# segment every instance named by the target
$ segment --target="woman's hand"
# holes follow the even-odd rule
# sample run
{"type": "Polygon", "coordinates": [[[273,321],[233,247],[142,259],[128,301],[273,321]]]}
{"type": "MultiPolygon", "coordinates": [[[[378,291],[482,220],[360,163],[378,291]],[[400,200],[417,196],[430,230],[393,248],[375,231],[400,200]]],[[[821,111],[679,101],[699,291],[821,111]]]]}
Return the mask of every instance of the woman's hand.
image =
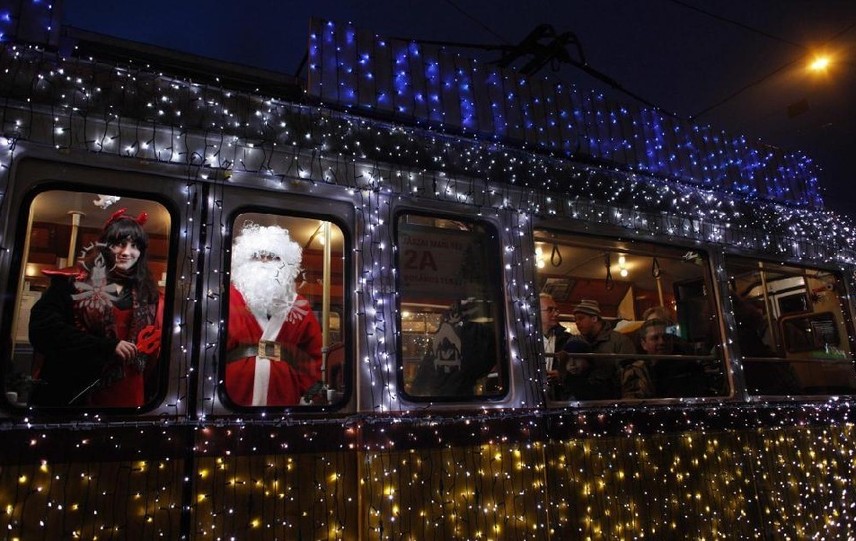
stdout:
{"type": "Polygon", "coordinates": [[[137,349],[134,343],[125,340],[121,340],[116,346],[114,353],[116,357],[124,361],[130,361],[135,357],[137,353],[137,349]]]}

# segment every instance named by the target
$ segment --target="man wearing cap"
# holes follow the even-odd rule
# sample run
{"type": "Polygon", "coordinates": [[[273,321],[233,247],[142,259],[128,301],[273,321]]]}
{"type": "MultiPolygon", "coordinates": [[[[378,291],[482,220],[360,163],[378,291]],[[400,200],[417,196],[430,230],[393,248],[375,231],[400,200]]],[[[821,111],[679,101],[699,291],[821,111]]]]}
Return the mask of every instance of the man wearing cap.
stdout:
{"type": "MultiPolygon", "coordinates": [[[[614,330],[607,322],[602,319],[599,304],[596,300],[582,300],[572,310],[577,327],[583,337],[591,347],[591,353],[614,354],[636,354],[636,348],[628,337],[614,330]]],[[[597,373],[589,377],[596,379],[602,389],[613,389],[620,388],[622,365],[621,361],[613,361],[599,360],[593,370],[597,373]]],[[[616,391],[610,391],[603,396],[603,398],[615,397],[616,391]]]]}
{"type": "Polygon", "coordinates": [[[596,300],[581,300],[579,304],[573,308],[573,313],[577,327],[581,334],[592,347],[592,352],[612,354],[626,353],[635,354],[636,350],[631,340],[622,334],[614,330],[607,322],[602,319],[599,304],[596,300]]]}

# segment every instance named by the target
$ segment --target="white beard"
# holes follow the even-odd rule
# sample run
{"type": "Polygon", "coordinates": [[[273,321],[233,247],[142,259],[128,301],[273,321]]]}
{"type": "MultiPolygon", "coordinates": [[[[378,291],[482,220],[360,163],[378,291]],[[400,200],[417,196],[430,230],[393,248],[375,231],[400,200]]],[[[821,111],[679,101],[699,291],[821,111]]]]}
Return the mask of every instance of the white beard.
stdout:
{"type": "Polygon", "coordinates": [[[279,261],[251,261],[242,264],[232,270],[232,279],[235,286],[242,295],[248,306],[254,313],[271,315],[278,313],[292,304],[296,295],[296,289],[293,270],[286,264],[279,261]]]}

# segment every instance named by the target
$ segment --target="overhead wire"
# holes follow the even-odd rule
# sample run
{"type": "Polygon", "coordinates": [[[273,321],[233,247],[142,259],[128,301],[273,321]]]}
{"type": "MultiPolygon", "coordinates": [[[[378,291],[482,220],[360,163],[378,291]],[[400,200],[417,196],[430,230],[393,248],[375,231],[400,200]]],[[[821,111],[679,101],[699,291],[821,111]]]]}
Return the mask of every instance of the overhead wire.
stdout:
{"type": "MultiPolygon", "coordinates": [[[[792,41],[737,21],[711,12],[680,0],[667,0],[673,3],[698,12],[715,19],[738,27],[799,49],[805,52],[810,51],[806,45],[792,41]]],[[[716,102],[689,116],[690,121],[697,121],[699,117],[732,100],[746,91],[766,81],[786,69],[797,63],[800,59],[794,59],[783,64],[759,78],[745,85],[716,102]]],[[[843,29],[827,40],[825,44],[832,43],[856,26],[856,21],[843,29]]]]}
{"type": "Polygon", "coordinates": [[[481,27],[487,32],[497,38],[501,41],[506,44],[511,44],[511,41],[504,37],[499,34],[482,22],[477,18],[464,10],[453,1],[451,0],[445,0],[447,4],[451,6],[460,13],[481,27]]]}
{"type": "MultiPolygon", "coordinates": [[[[566,62],[616,90],[629,96],[635,100],[661,113],[674,118],[682,118],[678,115],[627,89],[614,78],[594,68],[583,58],[579,62],[571,60],[566,62]]],[[[495,46],[476,44],[468,44],[422,40],[412,40],[421,43],[429,43],[437,45],[443,45],[476,48],[489,50],[494,49],[507,50],[514,47],[509,40],[499,34],[477,18],[460,7],[452,0],[444,0],[457,11],[478,25],[487,32],[507,44],[503,46],[495,46]]],[[[581,54],[581,45],[577,42],[577,46],[581,54]]]]}
{"type": "Polygon", "coordinates": [[[784,43],[804,50],[808,50],[806,46],[797,42],[792,41],[748,25],[744,23],[714,13],[680,0],[667,0],[673,3],[698,12],[715,19],[742,28],[746,30],[766,37],[770,39],[784,43]]]}

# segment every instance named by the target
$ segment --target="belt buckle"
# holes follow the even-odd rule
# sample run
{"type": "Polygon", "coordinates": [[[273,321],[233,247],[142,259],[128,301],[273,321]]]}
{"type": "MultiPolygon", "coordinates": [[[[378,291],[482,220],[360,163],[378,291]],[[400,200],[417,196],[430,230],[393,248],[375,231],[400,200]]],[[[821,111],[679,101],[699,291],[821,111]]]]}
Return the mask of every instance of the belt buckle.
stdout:
{"type": "Polygon", "coordinates": [[[260,340],[258,344],[258,357],[265,358],[275,361],[280,361],[282,355],[281,346],[277,341],[260,340]]]}

